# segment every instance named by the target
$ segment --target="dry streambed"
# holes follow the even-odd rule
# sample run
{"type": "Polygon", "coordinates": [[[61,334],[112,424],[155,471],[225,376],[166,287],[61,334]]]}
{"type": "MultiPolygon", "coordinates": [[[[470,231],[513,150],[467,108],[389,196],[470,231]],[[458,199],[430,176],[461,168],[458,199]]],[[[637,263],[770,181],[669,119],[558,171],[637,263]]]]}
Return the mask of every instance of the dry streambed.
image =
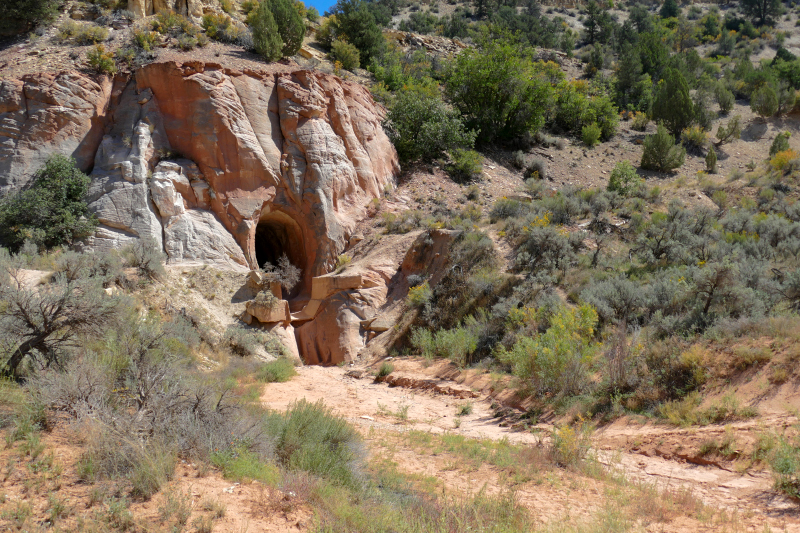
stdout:
{"type": "MultiPolygon", "coordinates": [[[[724,431],[733,431],[746,440],[765,428],[785,426],[789,422],[784,414],[766,414],[757,420],[732,424],[725,428],[715,425],[684,429],[623,419],[596,431],[592,439],[596,457],[606,473],[590,475],[549,468],[516,480],[507,470],[490,464],[470,463],[462,456],[418,435],[429,434],[435,439],[452,435],[512,443],[542,450],[553,426],[539,424],[531,432],[504,427],[495,419],[488,395],[452,380],[438,379],[421,362],[403,361],[389,379],[377,383],[367,369],[309,366],[298,369],[298,375],[288,382],[268,384],[260,398],[266,407],[282,411],[296,400],[321,401],[362,430],[373,457],[392,462],[399,470],[436,483],[451,494],[473,494],[481,489],[493,495],[513,489],[519,502],[529,508],[543,524],[567,518],[570,522],[590,521],[608,514],[619,498],[610,496],[621,485],[637,486],[637,494],[664,492],[673,495],[669,517],[663,507],[649,511],[644,503],[642,525],[647,531],[763,531],[767,525],[774,530],[800,531],[800,505],[772,490],[772,476],[767,472],[751,469],[741,473],[727,464],[710,458],[705,461],[697,451],[702,442],[719,438],[724,431]],[[691,506],[690,501],[701,501],[709,509],[704,513],[685,513],[673,507],[691,506]]],[[[542,457],[531,456],[532,463],[542,457]]],[[[626,502],[634,507],[641,504],[626,502]]]]}

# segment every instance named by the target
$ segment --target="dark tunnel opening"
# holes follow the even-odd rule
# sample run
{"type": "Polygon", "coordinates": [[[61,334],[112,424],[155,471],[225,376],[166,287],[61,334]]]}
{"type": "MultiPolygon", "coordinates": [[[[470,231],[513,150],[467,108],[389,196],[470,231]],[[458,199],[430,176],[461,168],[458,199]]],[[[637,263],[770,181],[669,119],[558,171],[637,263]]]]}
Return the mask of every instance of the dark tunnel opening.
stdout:
{"type": "MultiPolygon", "coordinates": [[[[285,254],[291,263],[303,271],[306,267],[306,259],[301,229],[291,217],[280,212],[271,212],[263,215],[256,229],[255,240],[255,254],[259,267],[263,267],[267,263],[277,266],[281,257],[285,254]]],[[[304,291],[303,277],[301,272],[301,281],[289,292],[284,294],[284,298],[290,298],[296,296],[304,291]]]]}

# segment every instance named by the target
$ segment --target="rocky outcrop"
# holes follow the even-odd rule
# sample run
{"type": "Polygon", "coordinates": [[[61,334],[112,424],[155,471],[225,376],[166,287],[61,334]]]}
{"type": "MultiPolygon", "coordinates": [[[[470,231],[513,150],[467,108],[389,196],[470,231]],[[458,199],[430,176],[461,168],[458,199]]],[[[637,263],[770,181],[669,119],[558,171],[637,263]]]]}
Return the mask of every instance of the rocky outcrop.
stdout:
{"type": "Polygon", "coordinates": [[[0,80],[0,196],[24,185],[34,171],[39,168],[51,153],[59,153],[74,157],[82,169],[90,168],[103,135],[106,114],[112,91],[112,83],[106,79],[96,81],[76,72],[65,72],[27,76],[20,80],[0,80]]]}
{"type": "Polygon", "coordinates": [[[22,186],[53,151],[74,156],[83,170],[91,170],[90,206],[102,224],[90,244],[98,248],[118,247],[136,238],[147,238],[166,251],[170,262],[206,262],[253,268],[284,253],[303,271],[305,283],[301,290],[309,291],[311,278],[329,272],[370,199],[378,197],[399,169],[396,154],[381,126],[382,114],[365,88],[329,75],[305,70],[271,73],[230,71],[213,64],[168,62],[143,66],[133,78],[95,81],[79,73],[43,74],[0,84],[0,194],[22,186]]]}
{"type": "Polygon", "coordinates": [[[135,18],[141,18],[158,13],[161,11],[172,11],[186,16],[199,17],[204,14],[204,2],[200,0],[128,0],[128,10],[132,12],[135,18]]]}
{"type": "MultiPolygon", "coordinates": [[[[0,81],[0,195],[24,186],[43,161],[54,152],[72,155],[92,179],[87,201],[101,224],[86,244],[97,249],[117,248],[140,238],[165,251],[170,263],[209,263],[240,269],[253,269],[286,255],[303,273],[303,279],[291,295],[296,301],[311,300],[297,333],[303,355],[316,362],[337,362],[351,359],[360,347],[361,321],[373,316],[370,290],[380,290],[369,284],[369,274],[358,272],[350,276],[326,276],[349,241],[370,200],[380,197],[399,169],[396,153],[381,125],[383,114],[366,88],[316,71],[238,72],[214,64],[169,62],[146,65],[129,77],[94,80],[81,73],[40,74],[17,81],[0,81]]],[[[290,327],[289,304],[279,298],[280,308],[252,303],[247,315],[267,324],[281,323],[285,333],[290,327]]]]}

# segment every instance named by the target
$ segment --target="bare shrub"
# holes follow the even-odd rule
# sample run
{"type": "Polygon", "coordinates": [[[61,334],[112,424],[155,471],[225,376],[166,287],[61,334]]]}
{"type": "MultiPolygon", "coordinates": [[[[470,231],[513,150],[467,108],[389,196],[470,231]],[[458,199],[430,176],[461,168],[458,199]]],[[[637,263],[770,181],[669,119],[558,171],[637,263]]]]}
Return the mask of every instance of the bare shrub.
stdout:
{"type": "Polygon", "coordinates": [[[70,280],[63,274],[57,274],[53,282],[45,286],[35,287],[26,286],[21,271],[7,265],[0,274],[5,280],[0,286],[0,301],[6,302],[0,309],[0,330],[4,331],[6,342],[11,345],[10,355],[4,366],[3,372],[7,375],[17,375],[21,363],[27,357],[44,365],[59,364],[64,350],[74,345],[79,335],[99,334],[114,317],[118,301],[102,292],[102,285],[93,278],[70,280]]]}
{"type": "Polygon", "coordinates": [[[153,239],[147,238],[140,238],[128,246],[122,251],[128,265],[137,268],[140,274],[154,280],[164,279],[166,272],[164,268],[165,256],[158,245],[153,239]]]}
{"type": "Polygon", "coordinates": [[[281,283],[282,287],[287,291],[291,291],[297,284],[300,280],[301,270],[292,263],[284,253],[278,261],[276,266],[268,262],[264,264],[261,270],[265,276],[267,280],[281,283]]]}

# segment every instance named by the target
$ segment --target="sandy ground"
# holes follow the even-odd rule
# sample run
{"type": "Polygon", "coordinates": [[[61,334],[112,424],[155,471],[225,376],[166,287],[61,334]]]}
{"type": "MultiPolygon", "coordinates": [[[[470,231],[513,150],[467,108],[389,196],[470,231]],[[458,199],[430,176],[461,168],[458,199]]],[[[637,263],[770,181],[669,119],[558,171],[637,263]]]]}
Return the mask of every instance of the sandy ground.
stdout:
{"type": "MultiPolygon", "coordinates": [[[[545,442],[553,426],[538,424],[530,432],[503,427],[494,416],[488,395],[452,380],[435,378],[436,369],[425,368],[422,361],[396,360],[399,375],[409,377],[410,387],[391,387],[385,383],[377,383],[366,370],[343,367],[303,367],[290,382],[267,385],[261,399],[268,408],[284,410],[295,400],[322,401],[362,430],[373,452],[390,435],[414,430],[439,434],[455,434],[478,439],[504,440],[533,447],[545,442]],[[467,402],[472,402],[472,414],[458,417],[458,409],[467,402]],[[458,398],[468,394],[478,396],[472,399],[458,398]],[[421,388],[438,387],[440,392],[421,388]]],[[[709,506],[736,514],[745,531],[761,529],[765,523],[778,530],[800,531],[800,514],[797,503],[779,495],[772,488],[772,477],[765,471],[751,470],[741,475],[728,464],[711,460],[703,464],[696,451],[701,442],[719,437],[727,428],[716,425],[683,429],[624,418],[596,431],[593,437],[594,452],[600,463],[632,480],[668,491],[687,489],[709,506]]],[[[569,512],[574,516],[590,516],[597,508],[603,488],[600,481],[584,479],[579,489],[565,491],[561,484],[549,485],[534,481],[516,487],[519,501],[536,512],[536,516],[544,522],[569,512]]],[[[439,478],[451,491],[472,492],[485,485],[498,492],[504,486],[499,474],[487,465],[467,474],[447,467],[448,457],[433,457],[400,445],[394,450],[394,460],[402,471],[439,478]]],[[[778,413],[765,415],[753,421],[730,424],[730,429],[742,438],[749,438],[762,427],[778,428],[797,421],[793,416],[778,413]]],[[[673,523],[677,530],[667,526],[664,531],[693,530],[673,523]]],[[[719,529],[712,527],[707,531],[726,530],[730,524],[719,529]]]]}

